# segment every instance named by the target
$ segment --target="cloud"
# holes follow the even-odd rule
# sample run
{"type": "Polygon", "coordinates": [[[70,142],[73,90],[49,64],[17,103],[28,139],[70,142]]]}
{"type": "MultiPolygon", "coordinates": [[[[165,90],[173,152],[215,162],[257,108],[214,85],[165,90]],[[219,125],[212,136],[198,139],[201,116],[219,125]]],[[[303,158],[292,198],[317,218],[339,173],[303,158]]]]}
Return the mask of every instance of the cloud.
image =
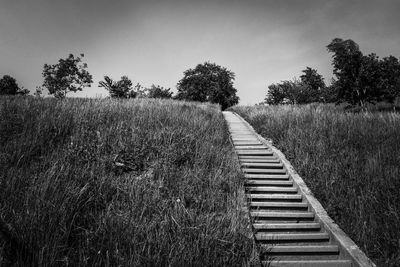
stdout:
{"type": "MultiPolygon", "coordinates": [[[[267,0],[244,1],[232,0],[220,0],[190,1],[186,0],[142,1],[121,0],[117,1],[101,0],[37,0],[33,1],[3,0],[0,5],[0,74],[7,73],[16,74],[21,85],[32,88],[41,83],[41,69],[44,63],[53,63],[71,53],[85,53],[89,68],[96,81],[106,75],[118,78],[122,75],[129,75],[133,80],[148,86],[154,83],[174,88],[184,70],[208,60],[227,67],[236,73],[236,86],[243,103],[258,103],[264,98],[268,84],[298,76],[306,66],[317,68],[328,80],[332,74],[331,57],[326,50],[326,45],[335,37],[350,38],[357,42],[365,53],[376,52],[379,56],[400,55],[400,25],[397,13],[400,8],[400,1],[393,0],[369,1],[334,0],[330,1],[310,0],[287,0],[283,1],[267,0]]],[[[93,95],[100,91],[95,88],[82,92],[82,95],[93,95]]]]}

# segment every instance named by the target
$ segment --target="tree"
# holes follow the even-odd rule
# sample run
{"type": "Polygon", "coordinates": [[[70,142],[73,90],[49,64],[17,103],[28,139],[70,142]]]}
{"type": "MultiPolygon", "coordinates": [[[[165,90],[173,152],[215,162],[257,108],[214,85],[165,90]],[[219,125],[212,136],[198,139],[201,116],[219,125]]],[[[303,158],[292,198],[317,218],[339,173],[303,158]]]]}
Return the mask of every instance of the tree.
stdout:
{"type": "Polygon", "coordinates": [[[357,80],[355,91],[360,105],[364,106],[366,102],[373,103],[383,100],[383,96],[384,90],[383,90],[381,81],[382,75],[379,58],[373,53],[362,57],[361,64],[356,82],[357,80]]]}
{"type": "Polygon", "coordinates": [[[20,88],[17,83],[15,78],[14,78],[9,75],[4,75],[0,81],[0,95],[25,95],[29,93],[29,90],[23,87],[20,88]]]}
{"type": "Polygon", "coordinates": [[[287,97],[286,92],[285,92],[283,87],[279,84],[272,84],[268,86],[268,92],[264,102],[270,105],[274,105],[283,104],[285,100],[287,97]]]}
{"type": "Polygon", "coordinates": [[[274,105],[281,104],[305,104],[313,102],[315,97],[309,85],[305,84],[296,78],[291,81],[282,81],[281,83],[273,84],[268,87],[269,89],[265,101],[268,104],[274,105]]]}
{"type": "Polygon", "coordinates": [[[300,76],[301,83],[304,85],[308,86],[309,94],[310,99],[307,99],[307,102],[319,102],[321,97],[321,91],[326,87],[323,76],[319,74],[318,74],[317,70],[314,69],[309,67],[306,67],[306,69],[302,71],[304,74],[300,76]]]}
{"type": "Polygon", "coordinates": [[[321,90],[321,92],[320,101],[324,103],[334,103],[338,102],[337,91],[338,93],[337,85],[337,81],[333,78],[332,77],[331,84],[332,85],[326,86],[321,90]]]}
{"type": "Polygon", "coordinates": [[[400,96],[400,63],[397,58],[393,56],[383,58],[380,62],[380,69],[382,74],[380,81],[380,85],[383,91],[383,99],[391,103],[393,103],[396,97],[400,96]]]}
{"type": "Polygon", "coordinates": [[[323,77],[314,69],[306,66],[306,69],[302,71],[304,74],[300,76],[300,80],[296,78],[290,81],[290,80],[283,81],[280,83],[275,84],[271,84],[268,88],[269,89],[267,95],[265,99],[265,103],[273,105],[280,104],[304,104],[321,101],[322,92],[326,87],[323,77]]]}
{"type": "Polygon", "coordinates": [[[181,99],[195,101],[216,103],[220,104],[223,110],[238,103],[239,99],[236,95],[237,90],[234,88],[233,83],[235,76],[233,72],[213,63],[206,62],[203,64],[199,64],[193,69],[186,70],[184,73],[184,77],[179,81],[177,85],[178,93],[176,97],[177,99],[181,99]]]}
{"type": "Polygon", "coordinates": [[[153,85],[145,91],[147,91],[147,94],[146,94],[148,98],[159,98],[168,99],[172,98],[172,92],[170,92],[170,88],[165,88],[158,85],[156,87],[153,83],[153,85]]]}
{"type": "Polygon", "coordinates": [[[90,87],[92,82],[93,82],[92,77],[87,70],[87,64],[82,62],[82,58],[84,57],[84,54],[80,54],[80,57],[75,57],[71,54],[65,59],[60,59],[58,63],[53,65],[45,64],[42,74],[44,78],[43,87],[47,88],[50,94],[51,94],[58,98],[65,98],[68,92],[74,92],[81,91],[85,86],[90,87]]]}
{"type": "Polygon", "coordinates": [[[44,89],[40,86],[36,86],[35,92],[32,94],[36,97],[40,97],[38,98],[42,97],[44,89]]]}
{"type": "Polygon", "coordinates": [[[132,82],[127,76],[122,76],[120,81],[114,81],[108,76],[104,76],[104,81],[100,81],[99,83],[99,87],[103,87],[107,90],[109,91],[111,97],[114,98],[136,98],[138,93],[134,90],[132,82]]]}
{"type": "Polygon", "coordinates": [[[400,94],[400,65],[398,59],[392,56],[387,57],[381,60],[374,53],[364,56],[357,45],[353,40],[343,40],[336,37],[327,47],[329,52],[333,52],[333,59],[334,73],[337,78],[335,85],[338,91],[338,101],[346,101],[353,105],[357,104],[364,107],[367,102],[372,103],[384,100],[392,103],[396,97],[400,94]]]}
{"type": "Polygon", "coordinates": [[[353,40],[344,40],[336,37],[327,47],[328,51],[332,53],[334,71],[333,71],[337,78],[338,100],[341,101],[346,101],[352,104],[357,104],[364,106],[366,98],[364,97],[368,95],[362,93],[359,83],[359,77],[363,59],[363,55],[358,46],[353,40]]]}

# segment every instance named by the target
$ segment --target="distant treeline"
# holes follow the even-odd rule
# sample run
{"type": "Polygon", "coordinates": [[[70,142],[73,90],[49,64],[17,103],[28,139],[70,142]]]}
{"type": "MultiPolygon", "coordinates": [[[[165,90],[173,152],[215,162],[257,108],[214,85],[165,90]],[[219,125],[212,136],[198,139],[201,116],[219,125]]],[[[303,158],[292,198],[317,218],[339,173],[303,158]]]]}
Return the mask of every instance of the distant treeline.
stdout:
{"type": "Polygon", "coordinates": [[[344,40],[336,37],[327,47],[327,51],[333,53],[332,60],[334,78],[329,86],[326,85],[323,78],[315,69],[308,67],[302,71],[304,74],[300,76],[300,79],[288,80],[278,83],[269,85],[265,103],[270,104],[304,104],[313,102],[334,103],[346,102],[353,105],[359,105],[364,107],[366,103],[374,103],[383,101],[392,103],[400,94],[400,64],[399,59],[393,56],[385,57],[381,59],[375,54],[363,55],[358,46],[353,40],[344,40]]]}
{"type": "MultiPolygon", "coordinates": [[[[231,71],[214,63],[206,62],[203,64],[199,64],[193,69],[189,69],[184,72],[184,76],[177,84],[177,94],[173,95],[169,88],[165,88],[159,85],[153,85],[147,89],[138,83],[134,87],[131,79],[126,76],[122,76],[120,80],[114,80],[108,76],[104,76],[104,80],[99,82],[99,87],[105,88],[109,93],[110,97],[115,98],[170,98],[184,100],[203,102],[208,102],[220,104],[223,110],[238,103],[239,99],[236,95],[237,89],[232,85],[236,75],[231,71]]],[[[82,61],[84,54],[76,57],[71,54],[65,59],[59,59],[58,63],[54,64],[44,64],[42,75],[44,79],[42,86],[37,86],[34,95],[39,97],[43,95],[44,90],[47,90],[48,94],[61,99],[66,97],[68,93],[73,92],[82,91],[84,87],[90,87],[93,82],[93,77],[87,70],[87,64],[82,61]]],[[[0,95],[27,95],[30,91],[18,85],[15,78],[5,74],[0,81],[0,95]]]]}
{"type": "MultiPolygon", "coordinates": [[[[336,38],[327,46],[327,50],[333,54],[332,59],[334,77],[329,85],[325,84],[324,78],[313,68],[307,66],[300,77],[269,85],[267,94],[264,103],[273,105],[280,104],[305,104],[314,102],[331,103],[338,103],[343,102],[364,107],[366,103],[387,102],[392,103],[400,94],[400,63],[398,58],[391,56],[381,59],[375,54],[363,55],[358,46],[353,40],[345,40],[336,38]]],[[[122,76],[120,80],[114,80],[108,76],[104,76],[104,80],[99,82],[99,87],[105,88],[113,98],[170,98],[182,100],[217,103],[224,109],[237,104],[239,100],[236,89],[233,84],[235,73],[214,63],[206,62],[198,65],[193,69],[184,70],[184,76],[177,84],[177,94],[173,95],[171,89],[156,85],[146,88],[138,83],[134,86],[131,80],[126,76],[122,76]]],[[[82,61],[83,53],[76,57],[71,54],[65,59],[61,59],[55,64],[45,64],[42,73],[44,80],[42,86],[37,86],[34,95],[41,96],[44,90],[57,98],[65,98],[68,93],[80,91],[85,87],[90,87],[93,82],[92,76],[87,70],[87,64],[82,61]]],[[[29,93],[28,89],[19,86],[14,78],[5,74],[0,81],[0,95],[25,95],[29,93]]]]}

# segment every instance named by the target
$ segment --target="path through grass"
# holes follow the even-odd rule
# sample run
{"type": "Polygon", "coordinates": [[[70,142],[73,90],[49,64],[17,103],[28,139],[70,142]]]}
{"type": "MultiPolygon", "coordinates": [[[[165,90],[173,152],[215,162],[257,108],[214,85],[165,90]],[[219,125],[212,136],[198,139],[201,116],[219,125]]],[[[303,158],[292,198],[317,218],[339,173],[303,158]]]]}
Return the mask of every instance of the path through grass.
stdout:
{"type": "Polygon", "coordinates": [[[291,162],[329,214],[352,239],[380,266],[400,266],[400,113],[347,113],[336,107],[320,105],[294,106],[257,106],[253,107],[237,106],[232,109],[242,116],[264,137],[271,140],[286,156],[291,162]]]}

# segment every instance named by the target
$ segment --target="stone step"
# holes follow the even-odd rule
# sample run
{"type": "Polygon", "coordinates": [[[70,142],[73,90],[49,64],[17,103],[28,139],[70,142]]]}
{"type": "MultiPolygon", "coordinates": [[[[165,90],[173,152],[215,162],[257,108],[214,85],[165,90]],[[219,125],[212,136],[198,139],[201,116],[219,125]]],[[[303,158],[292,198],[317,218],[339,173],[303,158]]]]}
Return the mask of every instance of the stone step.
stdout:
{"type": "Polygon", "coordinates": [[[237,142],[258,142],[258,139],[254,138],[232,138],[233,143],[235,144],[237,142]]]}
{"type": "Polygon", "coordinates": [[[264,145],[260,143],[252,142],[239,142],[235,141],[237,142],[234,141],[233,143],[235,147],[236,148],[240,149],[240,147],[247,146],[257,146],[264,147],[264,145]]]}
{"type": "Polygon", "coordinates": [[[280,159],[277,156],[273,155],[239,155],[238,157],[243,160],[263,160],[276,159],[280,159]]]}
{"type": "Polygon", "coordinates": [[[313,219],[314,217],[314,213],[310,212],[281,212],[261,211],[250,211],[250,215],[253,217],[277,219],[277,218],[286,219],[313,219]]]}
{"type": "Polygon", "coordinates": [[[269,254],[288,254],[290,253],[297,254],[316,253],[314,254],[327,253],[339,253],[339,247],[336,245],[319,245],[299,246],[293,245],[285,246],[281,246],[277,245],[269,248],[267,252],[269,254]]]}
{"type": "Polygon", "coordinates": [[[285,193],[292,194],[297,193],[298,189],[294,187],[278,187],[260,186],[247,186],[246,189],[248,191],[255,192],[274,193],[285,193]]]}
{"type": "Polygon", "coordinates": [[[283,209],[294,208],[300,208],[298,209],[304,208],[302,209],[308,208],[308,204],[304,202],[251,202],[250,205],[250,207],[269,208],[279,208],[283,209]]]}
{"type": "Polygon", "coordinates": [[[280,230],[284,231],[297,230],[319,230],[321,227],[319,223],[309,222],[311,223],[257,223],[253,224],[254,229],[259,230],[280,230]]]}
{"type": "Polygon", "coordinates": [[[269,150],[265,149],[266,150],[259,149],[261,150],[236,150],[236,151],[239,156],[248,155],[258,156],[262,155],[269,156],[273,156],[273,152],[269,150]]]}
{"type": "Polygon", "coordinates": [[[278,163],[282,162],[278,159],[274,157],[271,157],[269,158],[253,159],[239,158],[240,162],[243,163],[278,163]]]}
{"type": "Polygon", "coordinates": [[[263,180],[261,179],[256,180],[252,179],[247,179],[245,183],[246,186],[259,186],[257,185],[264,186],[293,186],[293,181],[278,181],[266,179],[263,180]]]}
{"type": "Polygon", "coordinates": [[[300,261],[307,260],[335,260],[339,259],[339,247],[336,245],[330,245],[319,244],[315,245],[305,245],[301,246],[297,245],[260,245],[260,258],[263,260],[283,261],[290,260],[296,260],[300,261]]]}
{"type": "Polygon", "coordinates": [[[287,180],[289,179],[289,175],[285,174],[245,174],[245,178],[250,179],[261,179],[266,180],[264,179],[273,180],[287,180]]]}
{"type": "Polygon", "coordinates": [[[259,199],[257,200],[270,201],[281,201],[279,200],[286,201],[301,201],[302,199],[302,195],[298,194],[246,194],[247,197],[252,200],[259,199]]]}
{"type": "Polygon", "coordinates": [[[297,242],[308,241],[321,242],[328,241],[330,236],[326,233],[284,233],[286,234],[278,233],[274,234],[266,233],[257,233],[256,232],[255,237],[257,241],[267,241],[271,242],[275,241],[277,242],[282,241],[297,242]]]}
{"type": "Polygon", "coordinates": [[[353,263],[349,260],[308,260],[300,261],[296,260],[284,261],[279,260],[277,261],[266,261],[262,262],[263,266],[276,267],[351,267],[353,263]]]}
{"type": "Polygon", "coordinates": [[[265,163],[247,162],[241,162],[241,166],[249,168],[253,167],[254,168],[256,167],[261,169],[268,168],[266,169],[275,168],[279,168],[279,169],[283,168],[283,164],[281,162],[277,163],[265,163]]]}
{"type": "Polygon", "coordinates": [[[246,145],[248,146],[240,145],[236,145],[235,143],[235,148],[239,150],[257,150],[268,149],[268,147],[261,145],[257,146],[259,145],[246,145]]]}
{"type": "Polygon", "coordinates": [[[246,168],[242,168],[243,172],[247,173],[251,173],[256,174],[254,173],[261,174],[274,174],[272,173],[280,174],[284,174],[286,173],[286,169],[264,169],[246,168]]]}

